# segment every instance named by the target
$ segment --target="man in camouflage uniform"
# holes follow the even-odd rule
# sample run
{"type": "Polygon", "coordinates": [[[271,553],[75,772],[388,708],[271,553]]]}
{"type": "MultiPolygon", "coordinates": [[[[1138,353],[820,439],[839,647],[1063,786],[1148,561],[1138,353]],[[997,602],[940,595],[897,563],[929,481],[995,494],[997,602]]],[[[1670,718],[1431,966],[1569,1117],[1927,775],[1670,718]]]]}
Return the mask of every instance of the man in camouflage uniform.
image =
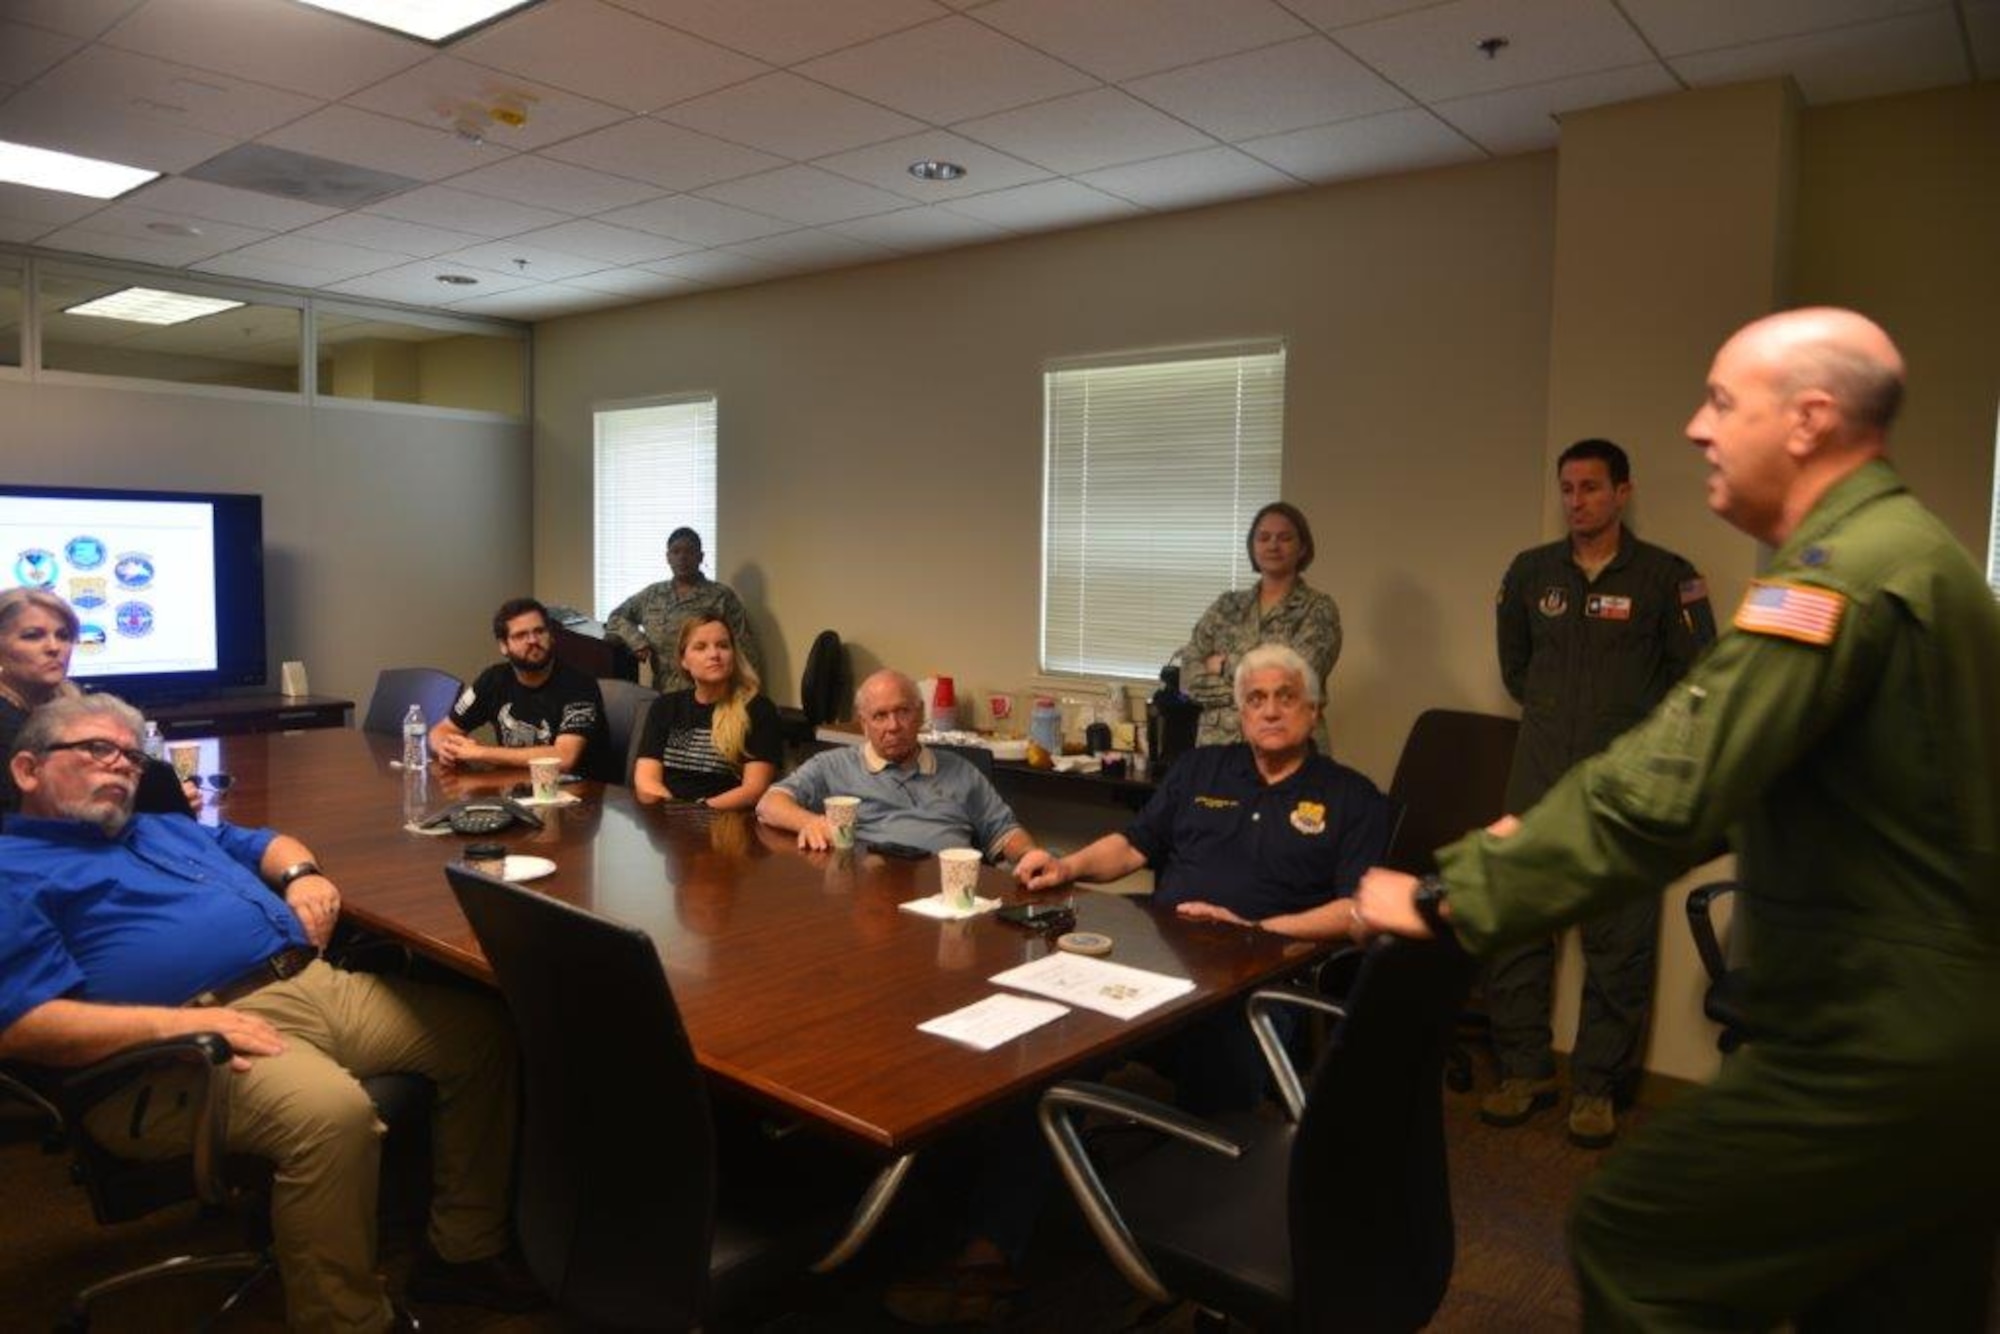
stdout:
{"type": "Polygon", "coordinates": [[[1451,933],[1480,954],[1657,891],[1727,833],[1739,856],[1752,1041],[1729,1058],[1712,1086],[1680,1098],[1588,1182],[1572,1215],[1571,1246],[1591,1330],[1839,1329],[1980,1331],[1989,1313],[2000,1165],[1989,1138],[2000,1112],[2000,609],[1976,564],[1902,484],[1883,455],[1902,388],[1902,358],[1883,330],[1853,312],[1821,309],[1782,313],[1747,326],[1719,351],[1688,436],[1708,457],[1710,508],[1777,550],[1723,637],[1643,723],[1567,774],[1533,810],[1441,850],[1442,875],[1422,882],[1381,869],[1367,873],[1351,915],[1357,932],[1451,933]]]}
{"type": "MultiPolygon", "coordinates": [[[[1498,655],[1505,685],[1524,711],[1506,796],[1506,810],[1525,811],[1575,763],[1599,751],[1655,707],[1716,633],[1704,583],[1689,563],[1674,553],[1637,539],[1622,520],[1633,489],[1625,450],[1605,439],[1575,442],[1559,456],[1557,475],[1569,535],[1518,554],[1505,575],[1497,603],[1498,655]]],[[[1628,1094],[1639,1070],[1655,978],[1660,901],[1649,896],[1584,922],[1581,932],[1585,974],[1571,1073],[1570,1139],[1585,1147],[1605,1147],[1615,1136],[1614,1098],[1628,1094]]],[[[1490,1126],[1517,1126],[1558,1097],[1550,1027],[1556,940],[1543,934],[1495,957],[1486,976],[1486,998],[1502,1082],[1481,1101],[1480,1116],[1490,1126]]]]}
{"type": "Polygon", "coordinates": [[[736,653],[762,674],[761,656],[741,601],[731,588],[700,573],[704,556],[701,538],[692,528],[681,527],[670,534],[665,553],[673,577],[647,586],[621,603],[605,620],[606,633],[623,641],[639,660],[650,662],[654,687],[662,692],[689,689],[693,683],[678,660],[678,639],[681,625],[689,620],[719,618],[728,626],[736,653]]]}

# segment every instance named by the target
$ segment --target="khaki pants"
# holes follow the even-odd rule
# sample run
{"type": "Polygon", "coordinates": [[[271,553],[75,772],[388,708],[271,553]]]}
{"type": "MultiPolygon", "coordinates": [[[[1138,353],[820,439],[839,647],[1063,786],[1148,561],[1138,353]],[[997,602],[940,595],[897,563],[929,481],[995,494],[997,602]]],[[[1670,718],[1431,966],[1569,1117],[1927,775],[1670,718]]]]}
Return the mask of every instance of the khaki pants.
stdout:
{"type": "MultiPolygon", "coordinates": [[[[478,1259],[502,1251],[509,1240],[507,1210],[516,1107],[515,1060],[512,1034],[497,999],[397,979],[345,972],[317,961],[301,973],[234,1002],[234,1008],[263,1017],[284,1034],[288,1046],[280,1056],[253,1059],[250,1070],[232,1078],[228,1147],[273,1162],[272,1223],[291,1329],[311,1331],[376,1331],[388,1328],[393,1315],[375,1264],[381,1124],[357,1079],[395,1071],[428,1075],[437,1091],[433,1130],[435,1184],[428,1233],[432,1247],[447,1261],[478,1259]]],[[[109,1148],[140,1158],[186,1153],[193,1109],[185,1083],[164,1078],[111,1101],[91,1119],[90,1129],[109,1148]]]]}

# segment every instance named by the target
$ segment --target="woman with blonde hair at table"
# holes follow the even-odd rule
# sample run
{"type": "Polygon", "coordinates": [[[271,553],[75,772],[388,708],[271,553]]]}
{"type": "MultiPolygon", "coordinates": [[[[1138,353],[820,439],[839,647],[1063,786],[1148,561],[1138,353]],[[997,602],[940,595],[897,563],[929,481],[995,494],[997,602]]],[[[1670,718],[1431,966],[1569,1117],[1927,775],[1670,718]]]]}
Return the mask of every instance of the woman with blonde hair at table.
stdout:
{"type": "Polygon", "coordinates": [[[783,754],[781,722],[776,708],[760,691],[761,683],[754,667],[736,652],[734,636],[727,622],[718,615],[704,615],[682,623],[675,658],[693,683],[692,688],[666,693],[648,711],[633,777],[633,789],[642,799],[687,801],[723,810],[751,809],[776,777],[783,754]]]}

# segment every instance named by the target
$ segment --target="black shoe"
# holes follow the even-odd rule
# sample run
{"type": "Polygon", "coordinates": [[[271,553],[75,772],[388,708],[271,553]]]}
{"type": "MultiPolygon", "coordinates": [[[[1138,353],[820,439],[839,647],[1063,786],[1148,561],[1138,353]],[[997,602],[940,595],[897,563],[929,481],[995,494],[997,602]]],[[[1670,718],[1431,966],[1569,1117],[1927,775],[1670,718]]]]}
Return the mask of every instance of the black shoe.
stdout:
{"type": "Polygon", "coordinates": [[[517,1313],[543,1309],[550,1302],[518,1254],[511,1250],[475,1260],[454,1263],[443,1260],[426,1246],[412,1271],[407,1291],[411,1299],[424,1303],[472,1306],[500,1312],[517,1313]]]}

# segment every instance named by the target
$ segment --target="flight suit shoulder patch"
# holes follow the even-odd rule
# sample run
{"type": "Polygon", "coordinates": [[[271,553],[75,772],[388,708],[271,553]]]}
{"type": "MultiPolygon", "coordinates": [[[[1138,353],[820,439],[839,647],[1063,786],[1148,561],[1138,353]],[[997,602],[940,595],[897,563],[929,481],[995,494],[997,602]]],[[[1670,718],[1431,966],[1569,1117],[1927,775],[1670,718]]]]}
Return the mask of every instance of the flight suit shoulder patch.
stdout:
{"type": "Polygon", "coordinates": [[[1698,575],[1680,582],[1678,588],[1680,605],[1686,606],[1706,600],[1708,596],[1708,590],[1705,579],[1698,575]]]}
{"type": "Polygon", "coordinates": [[[1782,580],[1754,580],[1737,610],[1733,622],[1737,629],[1823,647],[1832,644],[1847,606],[1847,597],[1834,590],[1782,580]]]}

